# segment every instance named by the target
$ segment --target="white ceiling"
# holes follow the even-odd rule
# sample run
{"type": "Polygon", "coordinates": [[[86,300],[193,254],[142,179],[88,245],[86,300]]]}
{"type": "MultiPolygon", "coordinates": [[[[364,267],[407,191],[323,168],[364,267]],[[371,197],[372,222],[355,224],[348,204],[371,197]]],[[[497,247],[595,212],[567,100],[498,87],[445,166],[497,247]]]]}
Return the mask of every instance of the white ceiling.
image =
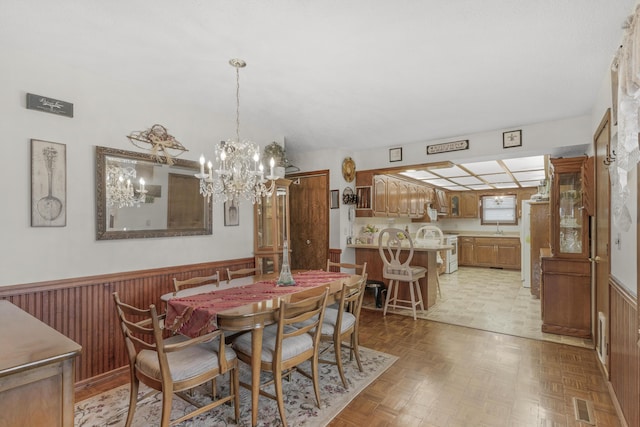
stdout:
{"type": "Polygon", "coordinates": [[[87,0],[0,0],[0,52],[24,52],[41,56],[44,64],[56,60],[91,71],[110,79],[162,92],[179,103],[188,102],[222,116],[235,114],[235,71],[227,62],[236,56],[249,64],[240,74],[241,121],[283,135],[288,150],[298,152],[324,148],[360,149],[406,144],[589,114],[622,35],[622,23],[632,11],[635,0],[397,0],[113,0],[109,1],[87,0]]]}

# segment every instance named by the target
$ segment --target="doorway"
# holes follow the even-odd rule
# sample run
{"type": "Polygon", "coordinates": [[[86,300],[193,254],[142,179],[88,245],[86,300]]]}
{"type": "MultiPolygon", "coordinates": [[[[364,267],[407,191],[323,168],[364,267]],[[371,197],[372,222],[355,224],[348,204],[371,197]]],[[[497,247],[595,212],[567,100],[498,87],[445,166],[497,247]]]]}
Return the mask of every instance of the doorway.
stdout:
{"type": "Polygon", "coordinates": [[[287,178],[293,181],[290,187],[290,227],[291,259],[290,263],[293,270],[304,269],[325,269],[328,256],[329,234],[329,170],[317,171],[287,175],[287,178]]]}
{"type": "MultiPolygon", "coordinates": [[[[601,319],[601,312],[604,319],[609,319],[609,286],[610,264],[609,258],[610,250],[610,182],[608,167],[610,163],[610,120],[611,116],[609,108],[605,113],[598,128],[594,135],[595,161],[595,230],[593,254],[594,292],[595,296],[594,311],[592,318],[595,324],[592,329],[597,352],[608,376],[609,367],[607,355],[608,341],[609,334],[606,328],[598,327],[601,319]]],[[[605,321],[605,325],[610,323],[605,321]]]]}

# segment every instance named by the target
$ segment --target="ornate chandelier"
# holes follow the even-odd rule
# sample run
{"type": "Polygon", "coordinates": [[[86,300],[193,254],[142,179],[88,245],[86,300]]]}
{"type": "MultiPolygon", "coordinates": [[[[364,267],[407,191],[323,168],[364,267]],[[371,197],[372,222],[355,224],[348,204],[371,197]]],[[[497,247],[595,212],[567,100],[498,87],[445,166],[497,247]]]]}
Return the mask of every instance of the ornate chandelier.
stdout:
{"type": "Polygon", "coordinates": [[[260,147],[251,141],[240,140],[239,131],[240,124],[239,119],[239,69],[246,66],[246,62],[240,59],[232,59],[228,62],[236,69],[236,100],[237,104],[236,113],[236,138],[220,142],[215,148],[215,169],[211,161],[207,162],[208,173],[205,173],[205,155],[200,155],[200,173],[195,175],[200,181],[200,193],[209,201],[213,198],[213,202],[224,202],[232,200],[238,202],[242,199],[249,200],[252,204],[261,202],[262,197],[267,197],[272,194],[275,187],[274,182],[278,177],[274,175],[275,162],[273,157],[270,162],[270,173],[265,179],[263,166],[260,160],[260,147]],[[270,179],[270,184],[266,186],[270,179]]]}
{"type": "Polygon", "coordinates": [[[146,198],[145,182],[143,178],[139,178],[139,189],[134,189],[132,185],[132,179],[136,179],[136,170],[132,167],[124,167],[113,165],[108,165],[106,179],[106,200],[108,207],[115,207],[120,208],[127,207],[131,207],[145,202],[146,198]],[[136,197],[135,193],[139,194],[136,197]]]}

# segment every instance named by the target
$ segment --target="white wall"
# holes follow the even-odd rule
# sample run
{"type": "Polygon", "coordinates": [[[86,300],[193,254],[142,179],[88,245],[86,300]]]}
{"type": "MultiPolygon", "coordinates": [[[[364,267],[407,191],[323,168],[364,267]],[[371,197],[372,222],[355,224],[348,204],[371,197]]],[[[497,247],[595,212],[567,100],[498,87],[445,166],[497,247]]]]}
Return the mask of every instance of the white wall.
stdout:
{"type": "Polygon", "coordinates": [[[473,162],[546,154],[557,156],[582,155],[588,149],[592,139],[590,124],[591,116],[582,116],[528,125],[517,126],[479,133],[454,136],[446,138],[401,145],[391,145],[387,148],[378,150],[364,150],[354,153],[353,157],[359,170],[364,170],[391,167],[403,166],[451,160],[456,163],[473,162]],[[469,149],[445,153],[426,155],[426,146],[446,142],[458,140],[469,140],[469,149]],[[503,148],[502,137],[502,132],[516,129],[522,129],[522,147],[503,148]],[[403,160],[399,162],[389,162],[388,148],[403,147],[403,160]]]}
{"type": "MultiPolygon", "coordinates": [[[[125,137],[133,131],[144,130],[157,123],[164,125],[189,151],[180,158],[197,160],[201,152],[211,158],[215,142],[235,136],[235,109],[230,104],[228,117],[215,117],[212,112],[174,103],[172,99],[164,98],[161,86],[153,93],[146,93],[105,76],[87,74],[84,70],[64,68],[55,61],[45,61],[15,52],[4,52],[0,74],[0,107],[3,165],[0,169],[0,230],[2,238],[0,253],[0,286],[77,277],[252,256],[253,248],[253,206],[247,202],[240,205],[240,227],[224,227],[221,205],[213,205],[213,235],[178,238],[166,238],[95,241],[95,145],[141,152],[125,137]],[[31,138],[67,144],[67,224],[64,228],[30,227],[30,142],[31,138]],[[25,109],[27,92],[64,100],[74,104],[74,118],[69,118],[25,109]]],[[[264,146],[274,140],[283,141],[282,137],[265,132],[243,128],[241,136],[255,141],[264,146]]]]}

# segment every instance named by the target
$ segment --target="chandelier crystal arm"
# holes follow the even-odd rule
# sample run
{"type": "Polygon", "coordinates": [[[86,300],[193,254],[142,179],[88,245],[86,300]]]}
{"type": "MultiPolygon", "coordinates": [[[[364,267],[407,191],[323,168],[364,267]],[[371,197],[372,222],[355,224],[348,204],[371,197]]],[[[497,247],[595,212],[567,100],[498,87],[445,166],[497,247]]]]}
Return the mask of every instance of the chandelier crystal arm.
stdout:
{"type": "Polygon", "coordinates": [[[107,206],[121,208],[137,206],[146,201],[146,197],[145,182],[143,178],[139,178],[139,185],[138,189],[134,189],[131,183],[136,177],[137,172],[135,168],[112,165],[107,165],[106,188],[106,198],[107,206]]]}

